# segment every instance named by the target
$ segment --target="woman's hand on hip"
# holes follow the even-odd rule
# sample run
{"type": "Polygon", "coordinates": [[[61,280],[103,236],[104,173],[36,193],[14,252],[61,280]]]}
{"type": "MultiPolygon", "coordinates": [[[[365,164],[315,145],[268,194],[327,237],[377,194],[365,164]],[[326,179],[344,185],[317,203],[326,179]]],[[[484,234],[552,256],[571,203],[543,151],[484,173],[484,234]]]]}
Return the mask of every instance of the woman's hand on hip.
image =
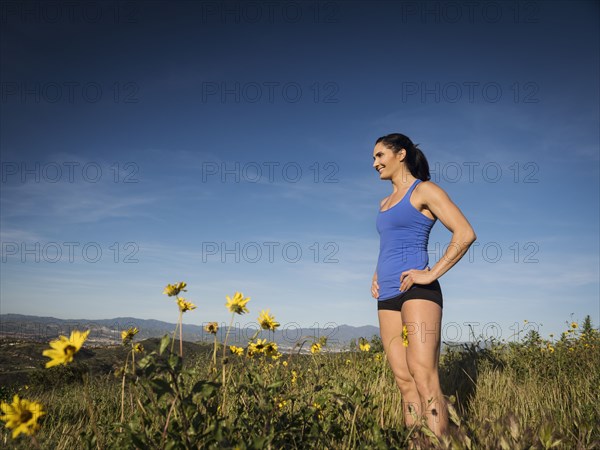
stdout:
{"type": "Polygon", "coordinates": [[[400,278],[400,290],[405,291],[411,288],[415,284],[431,284],[434,280],[431,274],[429,267],[425,268],[427,269],[422,270],[412,269],[402,272],[400,278]]]}
{"type": "Polygon", "coordinates": [[[379,288],[377,280],[378,279],[374,277],[372,281],[372,285],[371,290],[372,296],[377,299],[379,297],[379,293],[378,292],[379,288]]]}

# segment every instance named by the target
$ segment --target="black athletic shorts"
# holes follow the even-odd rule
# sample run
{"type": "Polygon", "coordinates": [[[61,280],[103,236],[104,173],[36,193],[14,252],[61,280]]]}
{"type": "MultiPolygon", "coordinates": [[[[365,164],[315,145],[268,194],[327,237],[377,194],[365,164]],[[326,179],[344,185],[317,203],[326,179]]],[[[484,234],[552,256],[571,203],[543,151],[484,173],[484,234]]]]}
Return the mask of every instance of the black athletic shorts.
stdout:
{"type": "Polygon", "coordinates": [[[411,299],[422,299],[429,300],[434,302],[443,308],[443,297],[440,285],[437,279],[435,281],[427,285],[415,284],[407,291],[395,297],[384,300],[378,300],[378,310],[390,310],[401,311],[404,302],[411,299]]]}

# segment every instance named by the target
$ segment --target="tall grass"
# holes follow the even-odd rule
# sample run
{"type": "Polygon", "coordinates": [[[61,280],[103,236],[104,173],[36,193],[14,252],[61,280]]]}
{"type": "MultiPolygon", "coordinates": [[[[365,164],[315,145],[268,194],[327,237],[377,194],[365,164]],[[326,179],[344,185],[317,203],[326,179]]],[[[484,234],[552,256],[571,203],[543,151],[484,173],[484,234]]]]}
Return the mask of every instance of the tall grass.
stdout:
{"type": "MultiPolygon", "coordinates": [[[[81,361],[40,371],[26,390],[22,385],[19,393],[44,405],[44,411],[35,440],[43,448],[61,449],[154,448],[215,448],[264,449],[295,448],[341,449],[432,448],[459,449],[600,449],[600,333],[588,322],[582,331],[573,323],[558,341],[547,341],[532,333],[519,342],[506,343],[478,341],[448,349],[442,356],[440,370],[443,391],[450,399],[451,434],[438,439],[422,420],[408,430],[404,425],[400,394],[378,339],[372,339],[369,351],[351,351],[339,353],[283,354],[254,346],[252,351],[237,356],[215,340],[214,349],[183,360],[180,352],[173,352],[173,340],[166,335],[156,350],[139,355],[134,362],[109,375],[92,375],[81,361]],[[214,353],[218,349],[224,354],[220,367],[215,367],[214,353]]],[[[13,439],[9,429],[0,430],[0,447],[30,449],[32,442],[25,434],[13,439]]],[[[9,401],[13,392],[6,388],[1,391],[4,401],[9,401]]]]}

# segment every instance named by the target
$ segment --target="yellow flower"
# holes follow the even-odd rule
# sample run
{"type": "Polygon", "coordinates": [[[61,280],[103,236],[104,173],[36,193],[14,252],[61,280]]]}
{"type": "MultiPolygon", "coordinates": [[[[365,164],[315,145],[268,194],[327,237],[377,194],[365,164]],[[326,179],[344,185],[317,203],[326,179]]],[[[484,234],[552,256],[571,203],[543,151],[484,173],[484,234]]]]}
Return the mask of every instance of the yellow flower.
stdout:
{"type": "Polygon", "coordinates": [[[282,399],[282,400],[278,402],[278,406],[280,410],[281,409],[287,405],[288,401],[284,399],[282,399]]]}
{"type": "Polygon", "coordinates": [[[367,342],[361,342],[359,345],[361,351],[368,352],[370,349],[370,344],[367,342]]]}
{"type": "Polygon", "coordinates": [[[177,303],[179,308],[182,313],[186,312],[186,311],[195,309],[197,307],[193,303],[186,301],[186,299],[182,297],[177,297],[177,303]]]}
{"type": "Polygon", "coordinates": [[[12,436],[13,440],[21,433],[29,435],[33,435],[35,431],[40,427],[37,422],[38,418],[45,414],[40,403],[29,401],[24,399],[20,399],[18,395],[14,395],[12,404],[2,402],[0,405],[3,414],[0,419],[6,423],[6,428],[13,429],[12,436]]]}
{"type": "Polygon", "coordinates": [[[256,343],[254,344],[254,348],[257,352],[261,352],[265,351],[267,344],[267,340],[265,339],[257,339],[256,343]]]}
{"type": "Polygon", "coordinates": [[[264,352],[267,344],[267,340],[265,339],[257,339],[257,343],[249,342],[248,347],[248,356],[252,356],[257,353],[261,353],[264,352]]]}
{"type": "Polygon", "coordinates": [[[268,356],[272,356],[277,354],[278,352],[278,345],[274,342],[270,342],[265,345],[265,352],[267,355],[268,356]]]}
{"type": "Polygon", "coordinates": [[[287,361],[283,361],[282,364],[285,368],[286,367],[288,366],[288,362],[287,361]]]}
{"type": "Polygon", "coordinates": [[[230,346],[230,351],[234,354],[238,355],[242,355],[244,353],[244,349],[243,348],[234,346],[230,346]]]}
{"type": "Polygon", "coordinates": [[[73,355],[78,352],[89,334],[90,330],[83,332],[75,330],[71,332],[70,338],[61,335],[58,339],[50,342],[51,349],[44,350],[42,354],[52,359],[48,361],[45,366],[47,368],[61,364],[66,364],[73,361],[73,355]]]}
{"type": "Polygon", "coordinates": [[[311,346],[310,350],[312,354],[319,353],[321,350],[321,344],[319,343],[313,343],[311,346]]]}
{"type": "Polygon", "coordinates": [[[218,323],[216,322],[209,322],[204,328],[205,331],[211,334],[217,334],[218,328],[218,323]]]}
{"type": "Polygon", "coordinates": [[[291,383],[294,384],[297,382],[297,372],[294,370],[292,370],[291,373],[292,377],[291,379],[291,383]]]}
{"type": "Polygon", "coordinates": [[[318,419],[321,420],[325,417],[323,416],[322,411],[322,405],[316,402],[313,402],[312,406],[313,406],[318,414],[317,415],[318,419]]]}
{"type": "Polygon", "coordinates": [[[241,314],[249,312],[246,305],[250,298],[244,298],[242,293],[236,292],[233,299],[226,295],[227,301],[226,306],[230,312],[234,313],[241,314]]]}
{"type": "Polygon", "coordinates": [[[127,345],[139,331],[136,327],[133,327],[123,331],[121,333],[122,341],[123,345],[127,345]]]}
{"type": "Polygon", "coordinates": [[[139,343],[135,343],[137,344],[134,344],[133,348],[135,352],[140,353],[144,351],[143,345],[139,343]]]}
{"type": "Polygon", "coordinates": [[[350,365],[351,364],[351,360],[350,359],[346,359],[345,362],[346,365],[350,365]]]}
{"type": "Polygon", "coordinates": [[[550,346],[549,345],[548,349],[552,354],[555,350],[554,347],[550,346]]]}
{"type": "Polygon", "coordinates": [[[282,355],[283,354],[278,351],[278,347],[277,343],[273,342],[269,342],[265,344],[264,348],[264,352],[267,357],[271,357],[275,361],[279,359],[282,355]]]}
{"type": "Polygon", "coordinates": [[[281,325],[275,321],[274,317],[269,314],[270,309],[265,310],[267,311],[262,310],[259,315],[258,319],[258,323],[259,323],[262,329],[276,331],[274,330],[281,325]]]}
{"type": "Polygon", "coordinates": [[[178,295],[181,291],[187,292],[188,291],[184,288],[188,285],[184,282],[180,282],[178,283],[173,285],[169,284],[164,288],[163,294],[165,294],[169,296],[174,296],[178,295]]]}
{"type": "Polygon", "coordinates": [[[409,343],[408,338],[408,331],[406,325],[403,325],[402,335],[403,341],[403,345],[406,347],[408,347],[409,343]]]}
{"type": "Polygon", "coordinates": [[[574,349],[575,348],[571,347],[570,346],[569,351],[574,351],[574,349]]]}
{"type": "Polygon", "coordinates": [[[571,325],[572,328],[574,329],[578,328],[578,324],[576,322],[572,322],[571,325]]]}
{"type": "Polygon", "coordinates": [[[374,355],[374,360],[379,361],[383,360],[382,359],[382,354],[380,353],[378,353],[374,355]]]}

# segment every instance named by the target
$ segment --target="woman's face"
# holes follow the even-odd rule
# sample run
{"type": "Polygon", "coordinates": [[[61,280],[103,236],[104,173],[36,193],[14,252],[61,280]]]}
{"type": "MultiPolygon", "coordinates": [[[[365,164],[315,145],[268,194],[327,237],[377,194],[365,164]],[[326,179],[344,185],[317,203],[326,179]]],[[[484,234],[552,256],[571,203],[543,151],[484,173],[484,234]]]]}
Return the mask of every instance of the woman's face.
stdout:
{"type": "Polygon", "coordinates": [[[404,149],[397,153],[395,153],[390,149],[386,147],[381,143],[375,145],[373,156],[374,160],[373,165],[374,169],[378,171],[380,175],[380,179],[384,179],[386,180],[391,179],[396,172],[399,171],[406,151],[404,149]]]}

